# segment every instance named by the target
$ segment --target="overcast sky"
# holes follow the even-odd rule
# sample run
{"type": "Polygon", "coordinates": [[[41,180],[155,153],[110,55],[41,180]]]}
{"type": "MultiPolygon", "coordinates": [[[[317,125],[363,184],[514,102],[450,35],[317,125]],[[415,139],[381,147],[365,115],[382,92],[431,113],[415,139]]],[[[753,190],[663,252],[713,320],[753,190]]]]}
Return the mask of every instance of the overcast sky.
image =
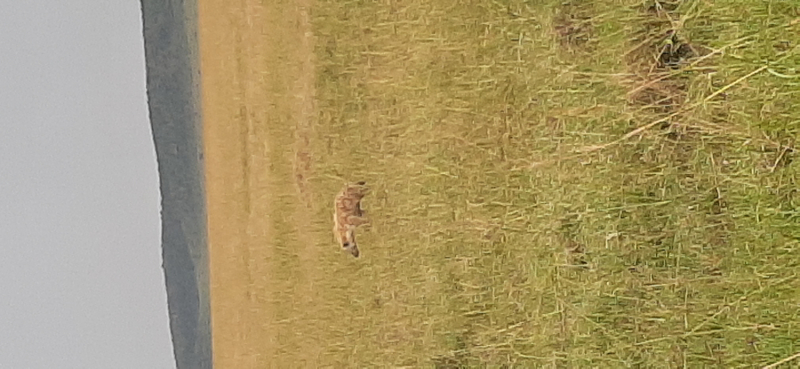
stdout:
{"type": "Polygon", "coordinates": [[[41,0],[12,1],[0,0],[0,157],[0,363],[0,369],[175,368],[167,319],[166,296],[161,265],[158,178],[146,104],[142,27],[139,1],[41,0]]]}

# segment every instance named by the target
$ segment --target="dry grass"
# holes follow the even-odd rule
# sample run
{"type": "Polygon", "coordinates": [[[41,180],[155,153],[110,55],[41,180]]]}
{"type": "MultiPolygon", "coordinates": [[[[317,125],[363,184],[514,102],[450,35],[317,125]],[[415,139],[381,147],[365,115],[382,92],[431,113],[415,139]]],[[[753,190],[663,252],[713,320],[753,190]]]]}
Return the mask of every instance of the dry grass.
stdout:
{"type": "MultiPolygon", "coordinates": [[[[312,140],[315,202],[326,203],[344,180],[365,180],[373,185],[373,194],[364,202],[375,224],[361,236],[364,258],[356,263],[337,253],[324,254],[321,268],[327,276],[323,318],[330,340],[323,342],[322,361],[353,367],[495,367],[612,368],[752,367],[770,364],[800,352],[800,280],[796,274],[800,258],[797,185],[799,165],[793,161],[800,119],[795,103],[800,98],[799,7],[791,1],[569,1],[318,1],[312,11],[316,38],[318,127],[312,140]]],[[[327,208],[314,214],[322,230],[330,216],[327,208]]]]}

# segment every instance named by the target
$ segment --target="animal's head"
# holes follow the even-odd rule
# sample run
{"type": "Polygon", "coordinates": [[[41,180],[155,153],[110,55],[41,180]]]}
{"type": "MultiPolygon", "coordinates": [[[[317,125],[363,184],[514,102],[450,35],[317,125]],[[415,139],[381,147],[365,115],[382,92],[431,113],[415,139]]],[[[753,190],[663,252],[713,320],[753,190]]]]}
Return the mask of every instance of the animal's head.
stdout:
{"type": "Polygon", "coordinates": [[[357,244],[353,241],[347,241],[343,243],[343,249],[348,252],[355,257],[358,258],[360,253],[357,244]]]}
{"type": "Polygon", "coordinates": [[[354,231],[355,227],[351,225],[347,227],[346,231],[341,235],[341,240],[340,240],[343,250],[347,251],[352,255],[357,258],[360,253],[356,241],[354,231]]]}

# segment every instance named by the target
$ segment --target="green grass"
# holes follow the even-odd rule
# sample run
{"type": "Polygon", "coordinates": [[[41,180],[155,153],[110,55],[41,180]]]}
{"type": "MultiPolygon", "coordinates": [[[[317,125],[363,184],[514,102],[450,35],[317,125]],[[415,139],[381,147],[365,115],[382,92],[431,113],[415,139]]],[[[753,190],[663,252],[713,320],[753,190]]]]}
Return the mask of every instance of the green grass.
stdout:
{"type": "MultiPolygon", "coordinates": [[[[749,368],[771,364],[800,351],[800,242],[797,181],[794,142],[800,129],[800,83],[798,42],[800,5],[792,1],[684,1],[659,4],[624,0],[578,1],[319,1],[313,11],[317,48],[319,125],[314,139],[316,182],[322,204],[347,180],[366,180],[374,187],[365,204],[374,222],[371,230],[359,233],[364,259],[347,264],[331,253],[324,267],[332,277],[327,288],[340,294],[328,312],[341,317],[330,325],[331,334],[347,342],[327,349],[328,359],[361,367],[403,366],[449,368],[475,367],[632,368],[749,368]],[[658,61],[669,42],[688,45],[673,56],[674,68],[658,61]]],[[[316,218],[328,221],[328,208],[316,218]]]]}

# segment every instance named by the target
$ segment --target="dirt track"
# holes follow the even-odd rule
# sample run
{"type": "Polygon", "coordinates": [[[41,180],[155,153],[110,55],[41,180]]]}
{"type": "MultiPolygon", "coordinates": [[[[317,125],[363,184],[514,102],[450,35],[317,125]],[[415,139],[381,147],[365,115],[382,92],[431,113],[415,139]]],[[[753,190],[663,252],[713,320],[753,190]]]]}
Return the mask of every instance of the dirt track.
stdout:
{"type": "Polygon", "coordinates": [[[285,310],[297,305],[312,306],[315,265],[316,244],[304,230],[308,228],[308,217],[301,215],[313,209],[307,180],[310,168],[308,145],[314,109],[313,40],[308,12],[309,1],[289,1],[266,2],[267,7],[254,0],[245,0],[235,3],[220,1],[199,1],[199,31],[201,62],[210,258],[211,300],[214,364],[216,368],[259,368],[279,366],[282,361],[314,366],[318,354],[311,345],[292,352],[278,352],[279,341],[286,345],[286,336],[301,333],[281,331],[276,322],[289,318],[285,310]],[[298,263],[290,268],[278,264],[287,254],[298,263]],[[292,229],[293,241],[287,243],[280,233],[292,229]],[[279,292],[288,288],[293,291],[288,297],[279,292]]]}

